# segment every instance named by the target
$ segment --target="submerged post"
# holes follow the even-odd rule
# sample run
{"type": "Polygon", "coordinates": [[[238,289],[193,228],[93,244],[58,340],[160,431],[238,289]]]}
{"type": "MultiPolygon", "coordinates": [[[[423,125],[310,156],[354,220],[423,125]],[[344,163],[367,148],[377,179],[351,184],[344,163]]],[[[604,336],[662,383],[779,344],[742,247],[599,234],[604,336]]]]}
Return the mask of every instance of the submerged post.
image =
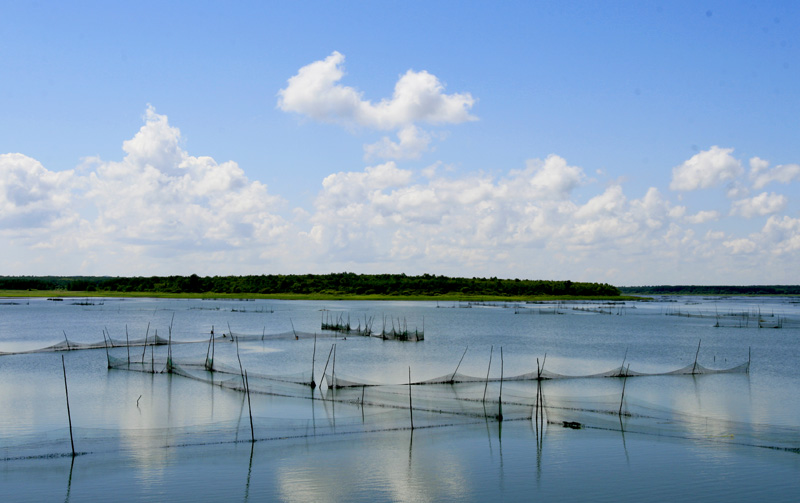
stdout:
{"type": "Polygon", "coordinates": [[[76,454],[75,452],[71,418],[69,403],[67,379],[65,367],[64,356],[61,356],[62,362],[62,367],[64,378],[65,390],[66,402],[68,417],[70,437],[72,453],[73,458],[76,454]]]}

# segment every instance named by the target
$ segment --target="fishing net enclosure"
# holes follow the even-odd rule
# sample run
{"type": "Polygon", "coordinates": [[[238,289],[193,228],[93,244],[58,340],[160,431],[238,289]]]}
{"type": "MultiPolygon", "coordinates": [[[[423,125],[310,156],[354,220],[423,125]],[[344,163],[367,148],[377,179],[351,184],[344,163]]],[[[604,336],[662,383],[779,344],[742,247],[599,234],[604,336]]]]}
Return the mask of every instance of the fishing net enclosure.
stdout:
{"type": "MultiPolygon", "coordinates": [[[[421,369],[386,357],[385,347],[402,346],[412,354],[425,354],[425,327],[411,328],[402,317],[350,318],[323,314],[316,319],[320,327],[276,331],[226,330],[201,336],[176,336],[172,323],[151,333],[149,325],[143,337],[112,337],[103,329],[102,340],[90,342],[72,340],[64,333],[63,341],[36,349],[3,352],[3,358],[33,358],[54,353],[86,353],[85,364],[101,367],[108,380],[142,388],[165,402],[156,406],[165,409],[163,423],[121,431],[78,426],[71,432],[55,427],[45,435],[21,435],[2,443],[2,455],[6,460],[64,455],[70,451],[68,433],[73,433],[78,453],[131,448],[125,446],[142,445],[153,448],[336,436],[510,421],[530,422],[539,434],[550,428],[579,428],[761,447],[796,452],[800,449],[800,429],[733,420],[655,403],[630,391],[631,382],[651,380],[666,383],[673,381],[697,383],[715,376],[749,379],[751,355],[745,351],[732,364],[716,365],[701,357],[701,346],[686,348],[693,357],[657,371],[622,358],[622,363],[598,372],[565,372],[549,363],[547,354],[525,355],[530,366],[509,373],[504,366],[502,348],[492,346],[487,355],[463,348],[448,365],[452,369],[431,377],[421,369]],[[372,362],[371,371],[362,374],[353,351],[382,354],[384,361],[372,362]],[[207,414],[176,422],[185,409],[210,408],[207,414]],[[485,372],[477,373],[475,360],[488,358],[485,372]],[[417,342],[421,344],[399,344],[390,341],[417,342]]],[[[622,315],[620,308],[584,306],[577,310],[562,305],[538,308],[516,307],[505,312],[559,316],[514,316],[522,322],[544,322],[564,316],[622,315]]],[[[476,305],[471,311],[490,308],[476,305]]]]}

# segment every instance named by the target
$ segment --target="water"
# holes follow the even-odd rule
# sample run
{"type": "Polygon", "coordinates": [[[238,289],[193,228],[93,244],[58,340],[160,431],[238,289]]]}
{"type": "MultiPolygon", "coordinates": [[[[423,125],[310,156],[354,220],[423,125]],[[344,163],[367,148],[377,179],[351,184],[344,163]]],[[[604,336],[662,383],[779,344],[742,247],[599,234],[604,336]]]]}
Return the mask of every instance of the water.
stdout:
{"type": "MultiPolygon", "coordinates": [[[[155,335],[178,342],[207,341],[212,325],[216,334],[255,335],[286,332],[317,333],[315,375],[318,383],[331,346],[336,343],[336,373],[370,382],[403,385],[410,374],[415,381],[451,374],[467,348],[458,373],[485,377],[492,354],[491,378],[500,378],[499,350],[502,346],[504,377],[535,371],[538,358],[550,372],[583,376],[630,364],[631,371],[662,373],[692,364],[700,341],[699,363],[709,368],[729,368],[752,359],[750,374],[633,377],[625,382],[624,418],[606,412],[619,406],[623,379],[567,379],[541,383],[549,411],[543,432],[529,418],[531,407],[515,407],[512,402],[531,403],[536,394],[536,382],[503,382],[504,422],[495,421],[499,383],[414,388],[416,429],[410,430],[408,409],[364,405],[379,397],[382,388],[331,390],[277,384],[250,396],[256,441],[253,445],[245,394],[176,375],[108,370],[105,349],[0,355],[0,486],[6,500],[176,500],[423,501],[554,498],[561,500],[616,500],[620,498],[742,500],[751,498],[793,501],[800,488],[796,475],[800,466],[800,358],[798,300],[779,298],[677,299],[609,306],[595,304],[471,306],[430,302],[351,302],[107,299],[49,301],[45,299],[4,299],[0,306],[0,353],[28,351],[63,342],[102,342],[104,329],[116,341],[155,335]],[[334,338],[319,331],[322,318],[341,314],[354,326],[370,318],[379,330],[386,319],[425,331],[424,342],[399,342],[354,336],[334,338]],[[487,417],[426,414],[426,397],[444,404],[458,398],[480,397],[484,390],[490,396],[487,417]],[[76,448],[81,455],[71,458],[61,359],[65,357],[76,448]],[[576,430],[560,427],[560,419],[580,421],[586,427],[576,430]],[[764,327],[781,319],[783,329],[758,328],[760,318],[764,327]]],[[[281,375],[310,372],[314,339],[289,337],[239,343],[239,357],[248,372],[281,375]]],[[[208,342],[173,345],[175,361],[204,361],[208,342]]],[[[238,367],[235,344],[217,340],[214,361],[238,367]]],[[[145,361],[163,359],[166,347],[147,348],[145,361]]],[[[142,360],[142,347],[132,347],[131,360],[142,360]]],[[[112,356],[127,358],[127,348],[112,348],[112,356]]],[[[405,387],[398,387],[398,404],[406,400],[405,387]]]]}

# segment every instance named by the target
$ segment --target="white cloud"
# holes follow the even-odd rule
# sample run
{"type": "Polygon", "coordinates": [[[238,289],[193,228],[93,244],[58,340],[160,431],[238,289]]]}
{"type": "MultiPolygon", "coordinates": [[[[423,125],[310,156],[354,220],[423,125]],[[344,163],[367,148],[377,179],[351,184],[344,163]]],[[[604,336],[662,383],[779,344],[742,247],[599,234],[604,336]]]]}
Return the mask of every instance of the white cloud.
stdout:
{"type": "Polygon", "coordinates": [[[723,246],[729,249],[731,253],[736,254],[746,254],[753,253],[756,249],[756,244],[752,240],[745,238],[741,238],[722,242],[723,246]]]}
{"type": "Polygon", "coordinates": [[[63,226],[76,219],[77,215],[71,207],[72,191],[76,182],[73,171],[53,172],[46,169],[36,160],[19,153],[0,154],[0,230],[20,235],[36,234],[38,230],[47,230],[55,226],[63,226]]]}
{"type": "Polygon", "coordinates": [[[719,212],[711,210],[703,210],[695,214],[686,216],[685,219],[688,223],[695,224],[701,224],[712,221],[718,220],[721,216],[719,212]]]}
{"type": "Polygon", "coordinates": [[[282,111],[299,113],[319,121],[340,123],[348,125],[354,124],[382,130],[392,130],[420,122],[435,124],[459,123],[476,119],[469,112],[476,100],[468,93],[444,94],[444,85],[433,75],[425,71],[417,72],[409,69],[397,82],[391,99],[384,99],[377,103],[362,99],[362,93],[351,87],[338,84],[344,75],[343,65],[345,57],[338,52],[334,52],[325,59],[314,62],[301,68],[296,75],[290,78],[286,87],[278,92],[278,106],[282,111]]]}
{"type": "Polygon", "coordinates": [[[674,168],[672,172],[673,177],[670,186],[671,190],[688,191],[712,187],[731,180],[744,173],[740,162],[731,155],[732,149],[725,149],[713,145],[709,150],[698,153],[682,164],[674,168]]]}
{"type": "Polygon", "coordinates": [[[754,197],[733,202],[731,210],[731,215],[738,215],[747,218],[751,218],[776,213],[784,209],[787,204],[787,197],[773,193],[764,192],[754,197]]]}
{"type": "MultiPolygon", "coordinates": [[[[244,274],[278,270],[288,272],[394,272],[597,280],[627,285],[639,282],[724,281],[736,270],[741,281],[776,281],[799,274],[796,256],[800,248],[800,219],[782,215],[791,202],[790,196],[767,192],[735,201],[726,219],[704,199],[687,195],[680,205],[674,203],[681,195],[649,187],[642,196],[629,195],[621,181],[607,184],[586,177],[585,170],[556,155],[527,161],[520,169],[465,173],[438,161],[417,172],[392,161],[325,176],[312,208],[290,208],[258,181],[249,179],[238,164],[188,154],[179,129],[149,106],[141,129],[123,144],[123,156],[114,162],[94,159],[76,171],[52,173],[34,159],[20,154],[0,154],[0,240],[7,270],[12,273],[161,274],[244,274]],[[749,218],[767,216],[764,226],[749,218]],[[280,216],[283,208],[291,217],[280,216]]],[[[751,170],[757,177],[771,172],[767,163],[751,159],[751,170]]]]}
{"type": "Polygon", "coordinates": [[[753,157],[750,161],[750,177],[753,182],[753,188],[758,190],[773,182],[777,182],[787,184],[795,180],[800,180],[800,165],[794,164],[779,165],[770,170],[768,161],[766,161],[757,157],[753,157]]]}
{"type": "MultiPolygon", "coordinates": [[[[770,216],[760,234],[760,237],[768,251],[775,255],[788,255],[794,269],[796,270],[798,266],[796,255],[800,248],[800,219],[786,216],[781,217],[775,216],[770,216]]],[[[784,281],[790,277],[797,277],[792,275],[787,268],[784,273],[784,281]]]]}
{"type": "Polygon", "coordinates": [[[364,145],[365,159],[369,160],[377,158],[388,159],[418,159],[423,152],[427,151],[431,142],[431,135],[414,126],[410,125],[405,127],[398,132],[398,136],[399,142],[393,142],[388,137],[384,136],[380,141],[373,144],[364,145]]]}

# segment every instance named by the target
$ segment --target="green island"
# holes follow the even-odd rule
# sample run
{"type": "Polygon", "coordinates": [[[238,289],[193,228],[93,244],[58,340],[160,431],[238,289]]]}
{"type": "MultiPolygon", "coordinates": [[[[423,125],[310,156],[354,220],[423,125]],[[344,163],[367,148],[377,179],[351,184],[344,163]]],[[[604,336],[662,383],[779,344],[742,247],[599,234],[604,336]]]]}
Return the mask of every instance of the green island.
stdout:
{"type": "Polygon", "coordinates": [[[619,287],[622,295],[690,295],[723,296],[745,295],[750,296],[756,295],[779,296],[791,296],[800,295],[800,285],[656,285],[652,286],[633,286],[619,287]]]}
{"type": "Polygon", "coordinates": [[[160,276],[138,277],[74,276],[0,276],[0,296],[13,297],[81,297],[85,296],[104,297],[253,298],[332,300],[430,300],[453,301],[535,301],[589,299],[612,300],[626,300],[617,287],[603,283],[563,281],[484,278],[461,278],[427,274],[412,276],[401,274],[358,274],[346,272],[329,274],[221,276],[160,276]]]}

